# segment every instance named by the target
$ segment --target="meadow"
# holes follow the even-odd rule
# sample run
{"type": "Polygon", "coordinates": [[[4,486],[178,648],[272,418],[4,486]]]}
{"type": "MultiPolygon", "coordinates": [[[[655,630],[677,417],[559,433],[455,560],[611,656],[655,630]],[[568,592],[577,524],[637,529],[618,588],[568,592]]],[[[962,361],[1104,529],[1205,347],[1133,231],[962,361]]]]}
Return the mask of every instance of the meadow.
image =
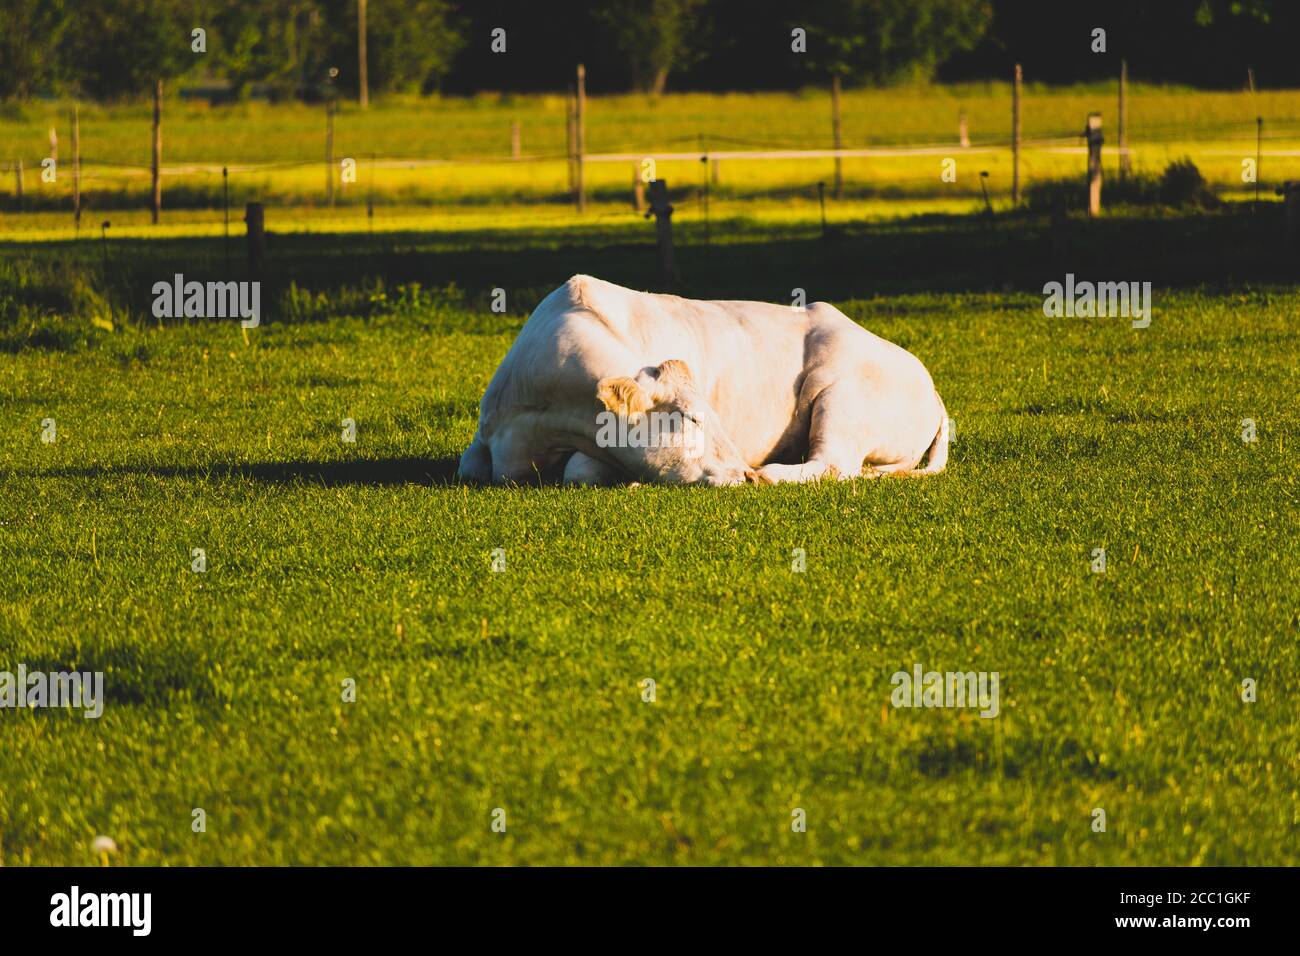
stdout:
{"type": "MultiPolygon", "coordinates": [[[[1294,91],[1227,94],[1132,86],[1130,138],[1141,177],[1189,154],[1222,200],[1253,199],[1238,173],[1265,115],[1264,201],[1197,209],[1109,204],[1100,220],[1009,206],[1009,88],[993,85],[845,92],[845,146],[954,144],[959,108],[970,118],[972,145],[954,183],[939,182],[939,155],[845,160],[846,198],[818,207],[831,160],[724,161],[703,209],[701,163],[664,160],[658,171],[673,187],[679,293],[701,298],[826,299],[927,362],[957,428],[948,472],[932,479],[726,489],[466,488],[453,477],[486,383],[535,303],[577,271],[647,290],[656,286],[654,227],[629,207],[630,163],[590,164],[591,207],[580,217],[565,198],[563,97],[391,100],[338,112],[334,156],[360,156],[360,180],[325,206],[320,106],[166,104],[164,218],[147,224],[148,108],[82,107],[85,218],[75,234],[69,211],[67,104],[30,104],[0,113],[0,142],[29,169],[23,212],[0,176],[0,581],[0,670],[104,670],[105,714],[0,709],[0,865],[96,864],[95,835],[117,840],[110,864],[1295,864],[1300,804],[1296,445],[1300,299],[1272,185],[1299,174],[1300,116],[1294,91]],[[239,209],[251,198],[269,203],[262,325],[152,317],[152,285],[163,279],[248,278],[239,209]],[[1154,283],[1153,323],[1044,317],[1041,286],[1064,275],[1154,283]],[[891,707],[892,675],[914,669],[1000,673],[1001,713],[891,707]],[[60,126],[61,174],[45,194],[37,176],[50,125],[60,126]],[[221,163],[231,167],[231,241],[218,208],[221,163]],[[524,161],[508,160],[508,126],[522,124],[524,161]],[[986,215],[977,169],[988,170],[993,215],[986,215]]],[[[830,146],[827,94],[590,98],[591,152],[830,146]]],[[[1071,139],[1091,108],[1113,116],[1114,87],[1026,87],[1027,183],[1083,178],[1071,139]]]]}
{"type": "MultiPolygon", "coordinates": [[[[344,183],[337,168],[334,206],[363,217],[366,205],[389,206],[458,207],[562,203],[567,196],[565,97],[558,95],[485,94],[472,98],[390,99],[365,110],[341,102],[334,124],[333,157],[356,160],[356,182],[344,183]],[[520,123],[522,161],[510,159],[511,122],[520,123]]],[[[842,100],[844,146],[952,147],[948,152],[844,159],[845,195],[856,200],[981,198],[981,171],[992,201],[1003,206],[1011,190],[1011,93],[1006,82],[974,85],[848,90],[842,100]],[[948,155],[958,161],[956,183],[940,180],[940,161],[948,155]],[[971,147],[958,147],[958,113],[966,112],[971,147]]],[[[260,201],[301,211],[326,206],[325,113],[323,105],[247,103],[217,106],[172,98],[165,104],[163,130],[164,221],[216,221],[223,198],[222,166],[229,168],[229,198],[237,219],[245,201],[260,201]]],[[[1241,162],[1261,148],[1260,177],[1270,188],[1300,175],[1300,98],[1295,91],[1210,92],[1135,83],[1130,86],[1128,136],[1135,173],[1154,175],[1176,160],[1191,156],[1213,187],[1230,196],[1253,196],[1254,186],[1243,181],[1241,162]],[[1264,117],[1263,139],[1257,144],[1256,117],[1264,117]]],[[[829,94],[812,88],[795,93],[590,96],[585,141],[589,154],[656,156],[725,150],[823,149],[832,147],[829,94]]],[[[0,164],[25,163],[24,210],[63,215],[0,217],[0,234],[71,226],[70,104],[41,102],[0,112],[0,164]],[[50,128],[57,129],[61,172],[53,184],[39,180],[50,128]]],[[[1022,182],[1081,177],[1085,159],[1079,133],[1090,110],[1103,111],[1107,139],[1103,151],[1108,178],[1117,175],[1116,83],[1054,88],[1028,84],[1023,95],[1022,182]]],[[[151,108],[145,103],[80,108],[83,208],[113,214],[148,208],[151,108]]],[[[720,160],[715,175],[692,158],[656,160],[656,174],[683,196],[697,197],[706,186],[718,211],[753,200],[815,196],[817,181],[832,182],[833,162],[827,159],[720,160]]],[[[626,204],[631,198],[633,160],[586,163],[587,188],[598,201],[626,204]]],[[[0,171],[0,210],[17,211],[14,173],[0,171]]]]}
{"type": "MultiPolygon", "coordinates": [[[[676,215],[681,294],[786,301],[799,287],[917,354],[930,367],[956,428],[948,472],[932,479],[730,488],[466,488],[453,479],[486,383],[535,303],[574,272],[644,288],[657,284],[652,225],[608,195],[581,217],[560,202],[483,187],[491,202],[396,201],[370,223],[354,209],[270,209],[262,326],[243,331],[236,320],[154,320],[151,285],[172,276],[246,278],[240,227],[228,248],[207,207],[166,214],[160,228],[118,209],[106,244],[94,215],[74,240],[62,211],[29,212],[0,220],[0,670],[103,670],[105,713],[0,709],[0,864],[761,864],[1294,865],[1300,812],[1297,413],[1300,299],[1275,200],[1203,210],[1110,207],[1097,221],[952,197],[856,195],[829,205],[827,234],[807,188],[734,197],[706,222],[688,199],[676,215]],[[1041,285],[1069,270],[1087,278],[1152,281],[1155,309],[1147,329],[1120,318],[1045,318],[1041,285]],[[924,670],[998,672],[1001,710],[893,708],[891,675],[924,670]],[[90,846],[101,833],[119,847],[103,859],[90,846]]],[[[817,125],[794,97],[735,98],[734,135],[774,128],[764,103],[787,103],[788,130],[817,125]]],[[[1242,97],[1169,91],[1164,114],[1227,118],[1242,97]]],[[[297,109],[246,107],[248,159],[297,109]]],[[[456,102],[467,129],[495,129],[522,101],[456,102]]],[[[938,136],[904,93],[880,135],[938,136]]],[[[676,116],[714,117],[722,98],[666,97],[659,108],[676,116]]],[[[642,131],[610,101],[604,145],[621,149],[642,131]]],[[[89,130],[124,130],[130,109],[87,114],[89,130]]],[[[469,134],[427,140],[428,149],[487,150],[469,134]]],[[[46,117],[32,106],[5,121],[40,133],[46,117]]],[[[852,93],[854,111],[889,106],[884,94],[852,93]]],[[[370,113],[376,136],[393,127],[395,104],[370,113]]],[[[1091,93],[1061,92],[1063,125],[1091,93]]],[[[960,89],[934,111],[949,126],[960,89]]]]}

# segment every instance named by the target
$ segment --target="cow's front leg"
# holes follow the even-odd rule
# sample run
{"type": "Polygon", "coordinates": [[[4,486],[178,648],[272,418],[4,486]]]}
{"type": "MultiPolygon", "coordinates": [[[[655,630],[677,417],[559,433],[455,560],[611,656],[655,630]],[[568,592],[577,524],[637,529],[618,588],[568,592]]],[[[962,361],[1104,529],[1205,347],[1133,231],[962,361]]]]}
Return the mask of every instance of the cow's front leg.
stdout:
{"type": "Polygon", "coordinates": [[[826,462],[814,459],[800,464],[770,464],[762,466],[757,472],[760,479],[773,483],[791,482],[795,483],[815,481],[825,477],[839,477],[835,468],[826,462]]]}
{"type": "Polygon", "coordinates": [[[568,485],[612,485],[627,482],[627,476],[620,470],[591,457],[580,451],[575,451],[566,463],[563,475],[563,484],[568,485]]]}

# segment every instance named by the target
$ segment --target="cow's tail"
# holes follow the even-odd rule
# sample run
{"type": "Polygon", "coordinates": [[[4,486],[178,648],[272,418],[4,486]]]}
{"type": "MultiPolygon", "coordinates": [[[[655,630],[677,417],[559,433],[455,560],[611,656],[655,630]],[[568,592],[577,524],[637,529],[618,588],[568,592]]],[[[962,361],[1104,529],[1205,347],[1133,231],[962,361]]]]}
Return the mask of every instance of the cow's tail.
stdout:
{"type": "Polygon", "coordinates": [[[906,472],[910,476],[923,476],[941,473],[945,470],[950,440],[950,422],[942,398],[935,392],[939,403],[941,415],[938,431],[926,454],[926,463],[924,467],[906,472]]]}

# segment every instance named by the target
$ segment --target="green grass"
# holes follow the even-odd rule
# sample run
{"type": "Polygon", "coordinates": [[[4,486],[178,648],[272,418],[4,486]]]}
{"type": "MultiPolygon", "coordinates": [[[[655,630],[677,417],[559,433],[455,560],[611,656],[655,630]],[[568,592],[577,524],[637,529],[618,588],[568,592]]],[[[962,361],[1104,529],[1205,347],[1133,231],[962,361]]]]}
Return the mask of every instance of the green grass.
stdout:
{"type": "MultiPolygon", "coordinates": [[[[338,186],[335,201],[339,206],[534,203],[561,203],[567,191],[564,97],[555,95],[483,95],[471,98],[385,100],[364,111],[346,102],[336,118],[333,156],[357,160],[357,183],[338,186]],[[509,162],[510,123],[521,122],[523,162],[509,162]],[[457,160],[449,165],[409,167],[400,160],[457,160]]],[[[1006,83],[849,90],[842,101],[845,146],[950,145],[958,166],[955,184],[940,180],[941,154],[844,160],[847,195],[858,198],[934,199],[981,196],[979,172],[989,171],[988,189],[996,199],[1010,195],[1010,90],[1006,83]],[[973,148],[968,153],[957,146],[957,115],[967,112],[973,148]]],[[[324,112],[321,106],[249,104],[219,107],[168,101],[164,122],[164,221],[193,218],[192,210],[219,210],[222,200],[221,166],[230,166],[230,199],[237,211],[248,200],[295,208],[326,205],[324,112]]],[[[1136,171],[1157,174],[1170,162],[1190,155],[1217,191],[1236,195],[1254,190],[1241,179],[1241,160],[1256,156],[1256,116],[1266,119],[1260,175],[1267,191],[1300,173],[1300,95],[1297,91],[1211,92],[1137,84],[1131,87],[1128,136],[1136,171]]],[[[798,93],[591,97],[586,140],[588,153],[632,153],[647,157],[695,151],[828,148],[833,145],[827,91],[809,88],[798,93]]],[[[81,109],[82,205],[95,224],[108,213],[148,208],[151,108],[147,103],[81,109]]],[[[1052,88],[1030,84],[1023,99],[1022,183],[1083,175],[1085,157],[1059,150],[1075,146],[1089,110],[1104,111],[1106,176],[1117,173],[1115,84],[1052,88]]],[[[65,233],[73,203],[69,103],[11,105],[0,118],[0,165],[22,158],[26,169],[24,208],[47,214],[60,210],[65,233]],[[48,131],[59,129],[60,171],[56,183],[41,183],[39,161],[49,154],[48,131]]],[[[834,176],[832,160],[727,160],[721,163],[712,198],[719,203],[798,193],[834,176]]],[[[587,187],[597,199],[611,202],[631,199],[632,162],[590,163],[586,170],[587,187]]],[[[659,160],[655,173],[679,191],[700,189],[702,177],[698,160],[659,160]]],[[[13,174],[0,172],[0,209],[17,210],[13,174]]],[[[41,223],[27,215],[5,215],[0,232],[16,232],[41,223]]]]}
{"type": "Polygon", "coordinates": [[[446,482],[474,427],[477,399],[533,302],[577,268],[638,285],[653,258],[639,224],[380,238],[291,236],[272,248],[275,274],[310,289],[317,302],[289,322],[283,307],[245,341],[235,323],[151,324],[143,289],[161,274],[220,261],[220,248],[198,239],[116,246],[110,278],[96,272],[97,243],[5,247],[0,290],[9,351],[0,360],[0,667],[105,670],[109,705],[98,721],[63,712],[0,711],[0,864],[90,864],[97,833],[118,841],[116,864],[357,863],[1293,864],[1300,812],[1297,522],[1297,295],[1292,287],[1253,281],[1189,288],[1210,275],[1193,253],[1218,256],[1219,276],[1265,263],[1250,217],[1080,226],[1075,255],[1106,278],[1162,277],[1145,255],[1180,259],[1185,271],[1157,284],[1152,327],[1134,331],[1124,319],[1044,319],[1041,223],[937,221],[857,227],[838,245],[817,242],[811,223],[750,223],[726,244],[682,253],[693,293],[778,296],[801,284],[926,361],[957,425],[949,472],[933,479],[730,489],[470,489],[446,482]],[[919,662],[928,669],[999,671],[1002,714],[889,708],[890,676],[919,662]],[[492,315],[479,302],[494,283],[510,286],[510,315],[492,315]],[[115,299],[113,332],[89,325],[95,297],[115,299]],[[982,279],[981,246],[1009,266],[982,279]],[[206,549],[207,573],[189,571],[191,548],[206,549]],[[465,293],[412,291],[455,278],[465,293]],[[43,418],[57,420],[58,442],[39,441],[43,418]],[[340,441],[341,419],[357,421],[357,444],[340,441]],[[1258,442],[1241,442],[1242,418],[1258,422],[1258,442]],[[1240,700],[1244,677],[1258,681],[1258,702],[1240,700]],[[207,811],[207,833],[190,832],[194,807],[207,811]],[[790,831],[793,808],[807,811],[807,833],[790,831]],[[489,829],[496,807],[507,810],[507,834],[489,829]],[[1105,574],[1089,571],[1096,547],[1109,555],[1105,574]],[[807,572],[791,571],[792,549],[807,550],[807,572]],[[657,701],[643,703],[639,681],[657,681],[657,701]],[[1107,833],[1090,829],[1096,807],[1107,810],[1107,833]],[[341,701],[344,679],[356,680],[356,703],[341,701]],[[505,548],[506,571],[489,570],[496,547],[505,548]]]}
{"type": "MultiPolygon", "coordinates": [[[[811,88],[795,93],[761,93],[589,96],[587,147],[593,152],[694,147],[699,136],[717,145],[734,140],[744,145],[831,147],[829,93],[811,88]]],[[[345,100],[336,119],[336,155],[504,157],[509,154],[511,121],[520,121],[524,154],[563,156],[566,145],[563,95],[501,95],[489,93],[470,98],[394,98],[377,101],[365,112],[345,100]]],[[[323,156],[324,106],[255,103],[218,107],[168,100],[164,123],[166,160],[179,163],[314,162],[323,156]]],[[[841,101],[847,145],[956,142],[958,111],[966,109],[972,142],[1006,142],[1011,134],[1010,86],[1004,83],[847,90],[841,101]]],[[[1229,132],[1252,140],[1257,115],[1297,132],[1300,110],[1297,91],[1216,92],[1131,83],[1129,109],[1130,134],[1135,142],[1214,138],[1229,132]]],[[[1021,121],[1026,139],[1076,135],[1090,110],[1102,110],[1113,123],[1117,91],[1113,83],[1064,87],[1026,85],[1021,121]]],[[[113,163],[149,164],[151,104],[145,102],[115,107],[81,106],[82,155],[113,163]]],[[[69,103],[33,102],[0,115],[0,136],[17,155],[48,156],[48,127],[58,126],[62,156],[69,157],[69,103]]]]}

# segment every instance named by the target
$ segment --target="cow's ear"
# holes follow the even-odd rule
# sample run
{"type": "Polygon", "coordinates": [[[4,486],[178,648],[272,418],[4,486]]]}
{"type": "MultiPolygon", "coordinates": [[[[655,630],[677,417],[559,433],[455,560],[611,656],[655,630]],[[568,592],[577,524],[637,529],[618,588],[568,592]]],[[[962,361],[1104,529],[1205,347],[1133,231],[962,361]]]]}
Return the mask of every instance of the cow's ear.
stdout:
{"type": "Polygon", "coordinates": [[[651,399],[634,379],[626,377],[614,377],[600,380],[597,385],[597,397],[608,410],[629,418],[634,418],[652,407],[651,399]]]}
{"type": "Polygon", "coordinates": [[[666,360],[658,366],[658,376],[661,381],[672,381],[693,384],[693,378],[690,368],[683,360],[666,360]]]}
{"type": "Polygon", "coordinates": [[[691,370],[683,360],[671,359],[663,362],[654,369],[651,374],[637,377],[644,382],[654,402],[659,403],[669,402],[684,388],[690,388],[694,386],[691,370]]]}

